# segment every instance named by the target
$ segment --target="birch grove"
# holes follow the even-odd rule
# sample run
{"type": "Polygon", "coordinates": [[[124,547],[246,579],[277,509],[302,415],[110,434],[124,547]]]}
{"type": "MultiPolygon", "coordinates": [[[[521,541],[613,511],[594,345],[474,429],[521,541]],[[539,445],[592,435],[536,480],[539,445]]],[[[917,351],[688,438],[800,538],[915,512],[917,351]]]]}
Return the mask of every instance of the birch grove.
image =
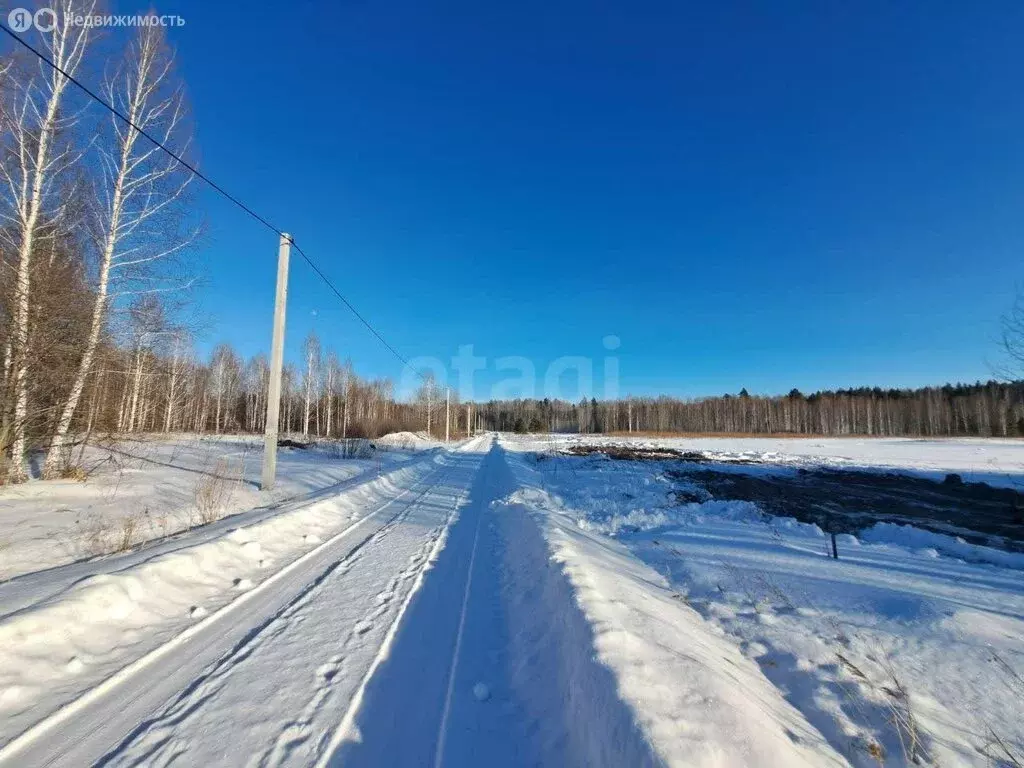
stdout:
{"type": "MultiPolygon", "coordinates": [[[[146,294],[171,287],[156,268],[182,250],[192,239],[180,233],[176,225],[182,215],[177,205],[192,180],[192,174],[142,136],[140,132],[111,114],[108,121],[109,141],[98,143],[100,173],[95,184],[95,199],[103,203],[93,212],[92,231],[99,254],[95,294],[88,333],[77,372],[62,409],[44,465],[44,476],[54,476],[59,470],[62,453],[66,446],[68,432],[94,361],[111,297],[122,300],[136,294],[146,294]]],[[[123,66],[106,79],[104,97],[127,116],[132,124],[165,144],[186,151],[189,141],[182,128],[186,117],[182,88],[170,82],[173,59],[166,46],[161,26],[140,27],[136,39],[130,43],[123,66]]]]}
{"type": "MultiPolygon", "coordinates": [[[[25,32],[58,69],[20,50],[0,62],[0,264],[4,276],[0,284],[0,481],[24,481],[29,450],[44,450],[43,476],[60,475],[77,432],[103,424],[104,398],[118,390],[115,428],[130,430],[153,420],[151,369],[170,336],[184,331],[177,319],[193,277],[186,253],[198,231],[185,197],[192,174],[134,129],[87,99],[64,74],[85,78],[84,64],[96,51],[89,25],[75,24],[72,19],[90,16],[95,7],[91,0],[61,0],[53,6],[55,25],[49,32],[25,32]],[[118,371],[106,370],[121,343],[130,348],[118,371]],[[118,389],[114,380],[125,376],[126,386],[118,389]]],[[[97,52],[89,72],[108,72],[98,92],[136,125],[182,154],[191,146],[183,88],[173,75],[173,57],[158,26],[139,26],[122,53],[97,52]]],[[[163,429],[170,429],[183,395],[181,357],[170,382],[172,395],[160,415],[163,429]]]]}
{"type": "MultiPolygon", "coordinates": [[[[68,227],[67,204],[57,194],[63,177],[80,159],[80,151],[69,138],[81,115],[64,102],[71,83],[66,75],[74,76],[82,62],[89,44],[90,28],[75,26],[71,20],[74,13],[89,13],[93,7],[66,0],[56,3],[57,19],[50,33],[41,33],[41,47],[57,67],[53,69],[41,62],[28,62],[5,73],[5,97],[9,98],[3,109],[4,158],[0,166],[3,181],[2,244],[15,255],[9,318],[5,388],[4,441],[9,444],[8,481],[25,480],[24,460],[29,413],[28,390],[32,357],[30,347],[30,309],[33,298],[33,262],[47,246],[46,240],[56,238],[61,227],[68,227]]],[[[5,272],[12,266],[5,262],[5,272]]]]}
{"type": "MultiPolygon", "coordinates": [[[[185,336],[154,333],[151,326],[140,325],[135,341],[125,346],[99,344],[96,375],[88,379],[81,401],[89,405],[80,408],[74,422],[91,435],[188,432],[216,434],[233,433],[260,433],[264,426],[269,373],[266,355],[260,353],[245,362],[229,344],[215,344],[204,362],[185,336]]],[[[395,403],[391,381],[362,379],[354,373],[350,360],[341,362],[335,350],[328,350],[321,375],[298,379],[292,367],[282,389],[280,433],[292,435],[294,439],[340,437],[375,437],[391,431],[424,431],[425,413],[417,403],[395,403]]],[[[434,426],[443,434],[443,419],[434,426]]]]}
{"type": "Polygon", "coordinates": [[[320,365],[320,347],[319,340],[314,333],[310,333],[305,340],[303,347],[303,353],[305,368],[303,383],[304,393],[304,416],[302,432],[303,436],[308,436],[311,411],[314,401],[314,392],[318,389],[317,385],[320,365]]]}

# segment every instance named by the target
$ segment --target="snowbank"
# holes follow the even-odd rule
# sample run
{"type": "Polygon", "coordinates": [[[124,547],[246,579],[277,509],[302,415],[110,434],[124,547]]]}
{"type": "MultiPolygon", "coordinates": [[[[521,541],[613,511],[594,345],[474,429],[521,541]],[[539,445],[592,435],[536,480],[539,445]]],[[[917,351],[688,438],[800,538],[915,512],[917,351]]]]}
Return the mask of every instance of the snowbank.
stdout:
{"type": "Polygon", "coordinates": [[[968,543],[962,538],[937,533],[912,526],[883,522],[876,524],[859,535],[860,541],[882,544],[894,544],[909,550],[915,550],[924,555],[937,557],[941,554],[974,563],[990,563],[1004,567],[1024,570],[1024,553],[1003,551],[999,549],[968,543]]]}
{"type": "Polygon", "coordinates": [[[642,730],[663,762],[678,766],[839,766],[848,764],[760,672],[758,665],[685,603],[660,574],[630,555],[622,545],[576,526],[577,511],[566,508],[540,486],[545,482],[523,457],[508,456],[520,488],[506,503],[531,512],[541,527],[555,561],[564,569],[579,605],[590,624],[598,658],[616,676],[620,695],[633,709],[642,730]]]}

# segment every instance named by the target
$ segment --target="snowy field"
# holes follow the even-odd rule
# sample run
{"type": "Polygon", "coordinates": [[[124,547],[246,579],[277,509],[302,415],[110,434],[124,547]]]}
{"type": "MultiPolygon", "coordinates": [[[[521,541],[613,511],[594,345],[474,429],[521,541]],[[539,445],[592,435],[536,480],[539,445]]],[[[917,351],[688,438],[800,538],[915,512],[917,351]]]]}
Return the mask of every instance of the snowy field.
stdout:
{"type": "Polygon", "coordinates": [[[308,449],[281,448],[278,455],[279,484],[268,494],[259,493],[259,484],[263,452],[263,441],[249,436],[200,437],[193,435],[142,437],[88,447],[79,463],[87,475],[85,480],[36,481],[0,488],[0,581],[29,572],[136,548],[152,541],[258,507],[266,507],[321,491],[372,469],[402,461],[417,450],[431,445],[417,436],[406,433],[385,442],[386,449],[371,459],[340,459],[330,443],[308,449]]]}
{"type": "Polygon", "coordinates": [[[883,438],[848,437],[844,438],[794,438],[727,437],[665,438],[562,435],[545,437],[543,444],[548,447],[559,447],[582,443],[597,445],[621,444],[645,447],[663,447],[686,451],[702,451],[724,461],[750,460],[787,467],[807,466],[909,472],[941,480],[947,473],[958,473],[966,482],[984,482],[992,485],[1024,488],[1024,439],[953,438],[947,439],[883,438]]]}
{"type": "MultiPolygon", "coordinates": [[[[552,452],[581,438],[506,438],[502,442],[521,456],[513,461],[521,487],[513,499],[541,522],[556,558],[563,563],[593,627],[599,657],[618,673],[621,689],[661,755],[675,765],[1016,765],[1024,751],[1024,555],[969,545],[952,537],[900,526],[875,526],[860,537],[838,536],[839,560],[831,559],[830,542],[818,527],[784,517],[770,517],[750,502],[700,496],[702,491],[664,474],[667,462],[614,460],[602,455],[566,456],[552,452]]],[[[1023,472],[1021,443],[976,441],[710,440],[637,440],[645,445],[717,452],[722,459],[769,458],[771,463],[987,474],[1018,482],[1023,472]]],[[[734,465],[730,471],[768,472],[762,465],[734,465]]],[[[582,438],[582,442],[621,443],[629,441],[582,438]]]]}

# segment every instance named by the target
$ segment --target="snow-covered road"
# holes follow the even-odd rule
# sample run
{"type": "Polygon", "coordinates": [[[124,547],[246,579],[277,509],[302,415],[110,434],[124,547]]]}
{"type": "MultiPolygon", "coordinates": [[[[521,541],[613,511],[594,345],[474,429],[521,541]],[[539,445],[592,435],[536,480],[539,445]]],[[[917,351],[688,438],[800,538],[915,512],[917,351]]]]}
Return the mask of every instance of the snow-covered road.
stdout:
{"type": "Polygon", "coordinates": [[[322,756],[339,724],[350,720],[366,679],[378,665],[410,599],[437,554],[481,464],[486,440],[479,440],[444,456],[429,474],[398,490],[391,498],[279,578],[268,579],[242,607],[216,616],[182,643],[176,635],[158,659],[78,699],[3,751],[10,765],[161,765],[180,759],[199,765],[261,765],[310,764],[322,756]]]}

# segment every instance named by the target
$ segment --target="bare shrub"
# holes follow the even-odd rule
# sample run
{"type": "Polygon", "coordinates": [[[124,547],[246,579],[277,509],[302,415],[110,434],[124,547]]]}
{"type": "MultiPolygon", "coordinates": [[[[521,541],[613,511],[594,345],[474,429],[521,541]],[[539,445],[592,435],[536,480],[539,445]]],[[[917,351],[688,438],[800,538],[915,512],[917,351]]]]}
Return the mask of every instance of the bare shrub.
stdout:
{"type": "Polygon", "coordinates": [[[111,523],[94,512],[83,519],[79,518],[75,522],[74,530],[77,535],[78,542],[81,553],[88,558],[102,555],[110,552],[110,541],[112,530],[111,523]]]}
{"type": "Polygon", "coordinates": [[[55,542],[75,561],[105,555],[118,550],[115,531],[112,523],[97,513],[88,514],[77,517],[69,528],[53,535],[55,542]]]}
{"type": "Polygon", "coordinates": [[[336,459],[367,459],[373,457],[375,447],[367,438],[343,438],[326,444],[326,451],[329,458],[336,459]]]}
{"type": "Polygon", "coordinates": [[[375,451],[387,450],[385,446],[378,447],[365,437],[342,437],[342,438],[325,443],[328,457],[332,459],[372,459],[375,451]]]}
{"type": "Polygon", "coordinates": [[[364,459],[369,458],[373,455],[373,447],[369,440],[362,438],[350,438],[343,441],[344,445],[344,458],[364,459]]]}
{"type": "Polygon", "coordinates": [[[197,483],[194,490],[195,510],[200,524],[207,524],[219,519],[225,509],[229,503],[236,487],[240,480],[240,476],[234,476],[230,461],[225,458],[219,458],[216,463],[212,472],[203,474],[197,483]]]}
{"type": "Polygon", "coordinates": [[[86,482],[88,476],[85,470],[80,466],[70,465],[61,468],[58,473],[58,477],[62,479],[68,479],[75,480],[82,483],[86,482]]]}

